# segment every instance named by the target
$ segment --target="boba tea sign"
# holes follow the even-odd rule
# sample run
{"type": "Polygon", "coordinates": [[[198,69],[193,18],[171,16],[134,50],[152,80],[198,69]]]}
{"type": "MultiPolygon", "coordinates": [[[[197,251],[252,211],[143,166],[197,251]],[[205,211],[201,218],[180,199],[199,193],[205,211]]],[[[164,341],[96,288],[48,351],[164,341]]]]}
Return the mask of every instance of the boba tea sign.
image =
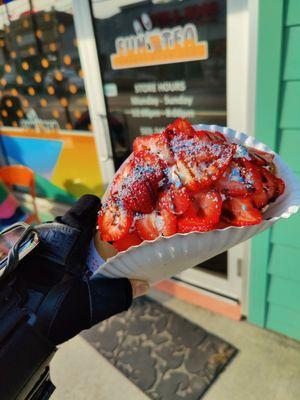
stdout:
{"type": "Polygon", "coordinates": [[[112,69],[116,70],[121,69],[140,67],[192,61],[204,60],[208,58],[208,42],[205,40],[199,42],[197,27],[192,23],[188,23],[182,26],[176,26],[172,28],[162,29],[153,29],[133,35],[115,38],[115,46],[116,52],[110,56],[111,60],[112,69]]]}

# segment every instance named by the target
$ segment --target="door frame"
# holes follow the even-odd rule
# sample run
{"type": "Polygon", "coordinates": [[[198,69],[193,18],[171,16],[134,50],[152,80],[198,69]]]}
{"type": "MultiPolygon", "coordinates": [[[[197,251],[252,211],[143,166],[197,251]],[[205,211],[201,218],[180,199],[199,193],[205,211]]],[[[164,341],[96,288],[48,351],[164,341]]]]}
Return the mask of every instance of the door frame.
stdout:
{"type": "MultiPolygon", "coordinates": [[[[258,0],[227,0],[227,120],[227,125],[236,130],[253,134],[255,110],[256,55],[257,43],[257,30],[258,0]]],[[[90,0],[72,0],[75,26],[82,69],[85,77],[84,81],[99,160],[105,186],[111,181],[115,172],[112,153],[112,148],[107,118],[104,91],[101,77],[100,62],[96,44],[90,0]]],[[[202,271],[190,269],[178,275],[183,281],[235,299],[242,304],[243,314],[247,314],[248,301],[248,274],[250,262],[250,240],[232,248],[228,252],[228,270],[227,279],[202,271]]]]}

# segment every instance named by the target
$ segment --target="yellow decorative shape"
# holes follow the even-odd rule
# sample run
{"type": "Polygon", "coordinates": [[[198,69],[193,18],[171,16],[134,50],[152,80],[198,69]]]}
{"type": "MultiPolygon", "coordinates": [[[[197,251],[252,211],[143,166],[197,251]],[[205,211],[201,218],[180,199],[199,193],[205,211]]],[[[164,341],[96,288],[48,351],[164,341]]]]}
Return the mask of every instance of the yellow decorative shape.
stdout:
{"type": "Polygon", "coordinates": [[[29,101],[27,99],[23,99],[22,103],[25,108],[29,107],[29,101]]]}
{"type": "Polygon", "coordinates": [[[81,112],[77,110],[73,112],[74,117],[77,119],[79,119],[81,116],[81,112]]]}
{"type": "Polygon", "coordinates": [[[7,99],[5,103],[7,107],[11,108],[13,105],[13,103],[11,99],[7,99]]]}
{"type": "Polygon", "coordinates": [[[47,90],[50,95],[54,95],[55,94],[55,90],[53,86],[49,86],[48,85],[47,90]]]}
{"type": "Polygon", "coordinates": [[[65,98],[61,98],[59,101],[60,103],[63,107],[67,107],[68,105],[68,100],[65,98]]]}
{"type": "Polygon", "coordinates": [[[1,78],[0,82],[2,86],[6,86],[7,84],[7,82],[5,78],[1,78]]]}
{"type": "Polygon", "coordinates": [[[7,117],[8,115],[8,114],[6,110],[2,110],[1,113],[3,117],[7,117]]]}
{"type": "Polygon", "coordinates": [[[42,31],[39,29],[37,29],[35,33],[37,38],[40,39],[42,38],[42,31]]]}
{"type": "Polygon", "coordinates": [[[67,130],[71,130],[73,127],[71,123],[67,123],[65,126],[65,127],[67,130]]]}
{"type": "Polygon", "coordinates": [[[76,85],[75,84],[71,84],[70,83],[69,88],[70,93],[75,94],[77,93],[78,89],[76,85]]]}
{"type": "Polygon", "coordinates": [[[57,47],[55,43],[50,43],[49,47],[50,51],[55,52],[57,49],[57,47]]]}
{"type": "Polygon", "coordinates": [[[4,47],[5,43],[3,39],[0,39],[0,47],[4,47]]]}
{"type": "Polygon", "coordinates": [[[65,28],[63,24],[59,24],[58,27],[58,31],[61,35],[62,34],[65,32],[65,28]]]}
{"type": "Polygon", "coordinates": [[[26,28],[28,28],[30,24],[29,25],[29,20],[28,19],[24,19],[23,23],[23,27],[26,28]]]}
{"type": "Polygon", "coordinates": [[[78,73],[79,77],[83,78],[84,76],[84,74],[82,70],[80,69],[78,73]]]}
{"type": "Polygon", "coordinates": [[[23,80],[22,76],[18,75],[16,78],[16,81],[19,85],[23,84],[23,80]]]}
{"type": "Polygon", "coordinates": [[[42,81],[42,77],[40,73],[35,73],[34,76],[34,80],[38,83],[40,83],[42,81]]]}
{"type": "Polygon", "coordinates": [[[58,81],[62,81],[63,79],[63,73],[62,75],[61,71],[55,71],[55,79],[58,81]]]}
{"type": "Polygon", "coordinates": [[[13,121],[12,124],[13,127],[18,127],[18,123],[15,121],[13,121]]]}
{"type": "Polygon", "coordinates": [[[22,118],[24,115],[23,111],[21,110],[17,110],[17,116],[20,118],[22,118]]]}
{"type": "Polygon", "coordinates": [[[30,47],[28,50],[29,54],[31,55],[35,55],[36,52],[34,47],[30,47]]]}
{"type": "Polygon", "coordinates": [[[49,22],[51,18],[50,14],[46,13],[44,15],[44,21],[49,22]]]}
{"type": "Polygon", "coordinates": [[[40,98],[40,103],[42,107],[46,107],[47,105],[48,104],[46,99],[42,98],[41,100],[40,98]]]}
{"type": "Polygon", "coordinates": [[[7,63],[4,67],[5,72],[10,73],[11,71],[11,66],[8,64],[7,63]]]}
{"type": "Polygon", "coordinates": [[[21,43],[23,39],[21,35],[17,35],[16,38],[17,42],[20,44],[21,43]]]}
{"type": "Polygon", "coordinates": [[[28,90],[29,95],[33,96],[34,94],[35,96],[35,89],[33,87],[29,87],[28,90]]]}
{"type": "Polygon", "coordinates": [[[69,56],[71,55],[65,55],[63,59],[63,60],[66,65],[70,65],[72,61],[71,57],[69,56]]]}
{"type": "Polygon", "coordinates": [[[58,110],[54,110],[53,109],[52,114],[54,118],[59,118],[59,114],[60,115],[58,110]]]}
{"type": "Polygon", "coordinates": [[[48,68],[49,66],[49,61],[45,58],[44,57],[41,61],[41,64],[43,68],[48,68]]]}
{"type": "Polygon", "coordinates": [[[11,91],[11,93],[12,95],[17,97],[19,93],[18,93],[17,89],[13,88],[11,91]]]}
{"type": "Polygon", "coordinates": [[[23,69],[23,70],[28,71],[29,69],[29,65],[27,61],[23,61],[21,65],[23,69]]]}
{"type": "Polygon", "coordinates": [[[16,51],[11,51],[10,54],[11,58],[15,59],[17,56],[16,51]]]}

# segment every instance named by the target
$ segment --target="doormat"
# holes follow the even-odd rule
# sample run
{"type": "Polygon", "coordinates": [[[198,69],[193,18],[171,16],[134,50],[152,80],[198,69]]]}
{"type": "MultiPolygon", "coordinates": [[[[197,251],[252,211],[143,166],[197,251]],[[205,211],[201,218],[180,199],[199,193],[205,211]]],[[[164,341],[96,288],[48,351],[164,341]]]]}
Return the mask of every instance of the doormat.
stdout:
{"type": "Polygon", "coordinates": [[[146,296],[135,300],[132,307],[128,311],[113,317],[85,332],[82,335],[94,348],[146,394],[150,398],[154,400],[193,400],[200,399],[221,372],[238,351],[233,346],[189,321],[146,296]]]}

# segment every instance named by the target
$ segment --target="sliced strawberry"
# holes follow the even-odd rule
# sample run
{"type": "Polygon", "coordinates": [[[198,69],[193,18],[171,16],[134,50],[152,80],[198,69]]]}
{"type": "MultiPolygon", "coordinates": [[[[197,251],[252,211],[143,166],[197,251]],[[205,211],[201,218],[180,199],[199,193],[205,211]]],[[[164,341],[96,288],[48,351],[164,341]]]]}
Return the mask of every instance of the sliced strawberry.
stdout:
{"type": "Polygon", "coordinates": [[[183,216],[179,218],[178,219],[178,232],[183,233],[187,233],[196,231],[199,232],[204,232],[208,231],[212,229],[212,225],[208,224],[206,220],[200,217],[196,216],[195,217],[189,216],[183,216]]]}
{"type": "Polygon", "coordinates": [[[220,194],[216,190],[212,190],[207,192],[200,192],[194,195],[195,202],[198,207],[198,216],[204,218],[208,225],[214,225],[218,223],[220,218],[222,207],[222,199],[220,194]]]}
{"type": "Polygon", "coordinates": [[[223,202],[222,219],[234,226],[241,226],[254,225],[258,224],[262,222],[262,216],[259,210],[255,209],[253,205],[250,198],[233,197],[228,199],[223,202]]]}
{"type": "Polygon", "coordinates": [[[223,143],[227,141],[224,135],[220,132],[216,131],[211,131],[203,130],[201,131],[197,131],[197,134],[200,136],[205,137],[214,142],[216,142],[223,143]]]}
{"type": "Polygon", "coordinates": [[[162,223],[161,232],[163,235],[164,236],[171,236],[177,233],[177,217],[172,213],[166,210],[162,210],[160,213],[162,219],[162,223]]]}
{"type": "Polygon", "coordinates": [[[138,153],[140,151],[146,150],[151,152],[157,155],[161,159],[170,164],[175,163],[169,145],[167,138],[164,132],[160,134],[156,133],[148,136],[138,136],[134,141],[133,145],[133,149],[134,153],[138,153]]]}
{"type": "Polygon", "coordinates": [[[125,236],[128,232],[131,226],[133,219],[133,213],[130,211],[112,201],[110,201],[103,205],[100,212],[98,219],[99,230],[102,240],[109,242],[118,240],[125,236]]]}
{"type": "Polygon", "coordinates": [[[247,149],[252,161],[256,163],[257,165],[262,166],[269,166],[273,164],[274,158],[274,154],[270,153],[250,147],[247,149]]]}
{"type": "Polygon", "coordinates": [[[260,170],[261,179],[263,186],[267,194],[269,202],[270,200],[271,202],[275,196],[276,198],[277,184],[277,178],[265,168],[261,166],[259,172],[260,170]]]}
{"type": "Polygon", "coordinates": [[[201,187],[199,183],[189,168],[183,160],[179,159],[176,162],[178,174],[182,182],[186,188],[193,192],[194,192],[198,191],[201,187]]]}
{"type": "Polygon", "coordinates": [[[139,245],[142,241],[138,234],[136,230],[133,231],[128,233],[127,234],[127,235],[120,239],[114,242],[113,241],[113,246],[119,251],[124,251],[133,246],[139,245]]]}
{"type": "Polygon", "coordinates": [[[244,196],[249,196],[256,193],[260,193],[262,190],[262,185],[259,173],[256,167],[252,163],[245,159],[239,159],[232,162],[216,183],[216,188],[221,192],[226,194],[230,196],[235,196],[239,197],[244,196]]]}
{"type": "Polygon", "coordinates": [[[152,212],[155,206],[155,195],[153,192],[152,186],[146,177],[145,179],[141,179],[136,181],[131,182],[127,189],[123,191],[123,196],[125,207],[133,211],[147,214],[152,212]]]}
{"type": "Polygon", "coordinates": [[[153,240],[158,237],[160,233],[159,232],[157,225],[157,215],[155,211],[150,214],[143,215],[142,217],[136,220],[135,225],[136,228],[139,236],[144,240],[153,240]]]}
{"type": "Polygon", "coordinates": [[[166,210],[175,214],[182,214],[186,211],[189,206],[191,202],[188,192],[184,186],[178,187],[174,185],[170,185],[169,187],[165,189],[160,193],[157,208],[160,210],[166,210]]]}
{"type": "Polygon", "coordinates": [[[166,128],[165,132],[172,136],[176,135],[180,135],[188,137],[192,137],[197,134],[196,133],[196,132],[192,126],[187,120],[180,118],[178,118],[171,124],[166,128]]]}
{"type": "Polygon", "coordinates": [[[127,178],[131,175],[132,175],[134,167],[134,163],[133,159],[129,159],[122,165],[115,175],[111,186],[110,191],[111,195],[113,195],[117,193],[122,191],[122,187],[125,182],[126,178],[127,178]]]}
{"type": "Polygon", "coordinates": [[[256,208],[260,209],[264,207],[268,204],[269,200],[268,193],[267,195],[267,191],[264,187],[263,190],[259,193],[252,195],[251,199],[256,208]]]}
{"type": "Polygon", "coordinates": [[[145,178],[146,176],[152,185],[154,190],[156,190],[158,186],[160,181],[165,177],[164,170],[166,167],[165,163],[156,155],[148,151],[140,151],[135,154],[134,159],[134,164],[135,162],[133,173],[134,179],[145,178]]]}

